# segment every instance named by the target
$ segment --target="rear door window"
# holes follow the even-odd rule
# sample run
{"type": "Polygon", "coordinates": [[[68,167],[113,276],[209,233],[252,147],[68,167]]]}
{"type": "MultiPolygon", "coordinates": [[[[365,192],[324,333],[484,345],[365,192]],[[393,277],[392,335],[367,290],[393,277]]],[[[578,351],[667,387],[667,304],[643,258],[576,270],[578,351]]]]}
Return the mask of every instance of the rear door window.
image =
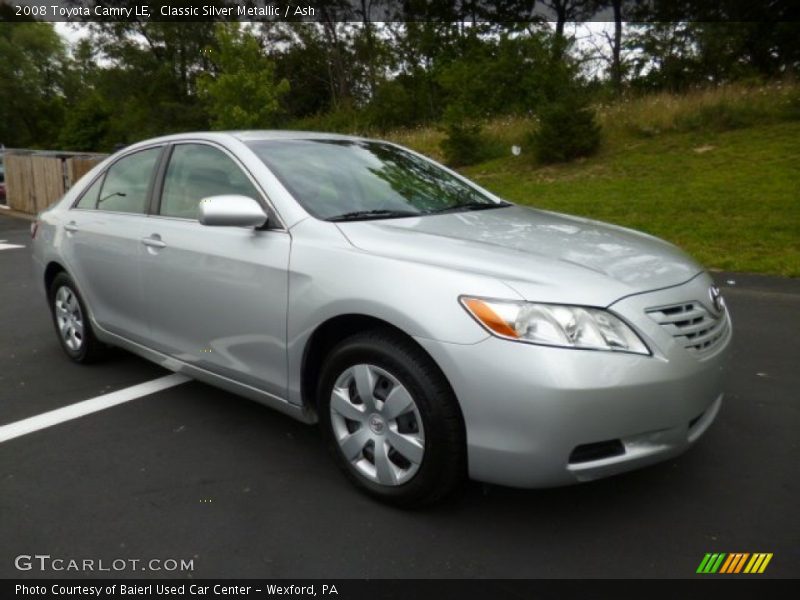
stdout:
{"type": "Polygon", "coordinates": [[[82,209],[95,209],[97,206],[97,201],[99,197],[99,192],[103,182],[103,176],[99,176],[89,187],[83,194],[81,198],[75,207],[82,209]]]}
{"type": "Polygon", "coordinates": [[[100,210],[129,213],[145,213],[149,191],[154,169],[162,149],[158,147],[140,151],[124,157],[116,162],[108,169],[98,196],[97,207],[100,210]]]}

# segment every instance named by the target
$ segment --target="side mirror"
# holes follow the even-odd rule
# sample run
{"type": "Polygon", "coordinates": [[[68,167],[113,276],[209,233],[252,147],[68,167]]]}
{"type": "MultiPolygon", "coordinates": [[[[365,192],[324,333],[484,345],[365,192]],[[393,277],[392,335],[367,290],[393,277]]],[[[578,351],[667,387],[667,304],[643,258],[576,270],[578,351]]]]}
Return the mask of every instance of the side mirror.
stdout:
{"type": "Polygon", "coordinates": [[[240,195],[219,195],[203,198],[199,204],[199,223],[208,226],[225,226],[260,227],[267,223],[267,216],[257,201],[252,198],[240,195]]]}

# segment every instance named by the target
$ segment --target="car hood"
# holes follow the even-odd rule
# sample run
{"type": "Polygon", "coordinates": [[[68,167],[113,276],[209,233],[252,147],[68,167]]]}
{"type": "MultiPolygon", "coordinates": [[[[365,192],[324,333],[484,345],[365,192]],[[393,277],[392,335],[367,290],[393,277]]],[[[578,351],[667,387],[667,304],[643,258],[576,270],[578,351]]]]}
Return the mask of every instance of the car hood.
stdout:
{"type": "Polygon", "coordinates": [[[581,218],[513,205],[505,208],[415,217],[338,223],[339,228],[355,247],[376,255],[440,266],[494,277],[503,281],[526,299],[549,302],[570,302],[606,306],[624,296],[680,284],[689,280],[702,271],[701,267],[677,247],[652,236],[617,226],[581,218]]]}

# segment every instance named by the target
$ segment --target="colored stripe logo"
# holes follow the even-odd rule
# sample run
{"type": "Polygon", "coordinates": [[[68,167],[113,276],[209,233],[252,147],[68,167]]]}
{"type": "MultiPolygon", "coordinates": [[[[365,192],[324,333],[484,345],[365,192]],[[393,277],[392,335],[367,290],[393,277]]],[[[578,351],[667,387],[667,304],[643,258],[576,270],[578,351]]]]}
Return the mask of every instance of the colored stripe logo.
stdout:
{"type": "Polygon", "coordinates": [[[696,573],[701,574],[759,574],[764,573],[767,566],[773,557],[773,553],[706,553],[703,559],[697,569],[696,573]]]}

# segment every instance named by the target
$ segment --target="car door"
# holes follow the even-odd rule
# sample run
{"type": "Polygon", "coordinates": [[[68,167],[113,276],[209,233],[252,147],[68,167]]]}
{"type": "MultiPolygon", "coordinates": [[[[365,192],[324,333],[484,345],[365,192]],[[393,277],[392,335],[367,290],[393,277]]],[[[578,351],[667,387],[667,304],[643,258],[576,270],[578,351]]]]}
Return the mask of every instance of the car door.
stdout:
{"type": "Polygon", "coordinates": [[[142,251],[141,237],[151,196],[155,172],[163,147],[159,146],[135,151],[118,159],[90,184],[67,215],[61,243],[68,269],[85,297],[93,317],[103,329],[139,342],[145,341],[148,325],[143,312],[140,265],[142,251]]]}
{"type": "Polygon", "coordinates": [[[253,386],[283,398],[286,394],[286,320],[290,237],[274,217],[268,228],[203,226],[198,220],[198,208],[201,198],[218,195],[234,194],[252,197],[267,207],[265,198],[249,175],[231,153],[218,146],[200,142],[174,144],[161,178],[160,191],[144,236],[153,242],[146,249],[142,262],[146,310],[149,322],[152,347],[188,363],[253,386]]]}

